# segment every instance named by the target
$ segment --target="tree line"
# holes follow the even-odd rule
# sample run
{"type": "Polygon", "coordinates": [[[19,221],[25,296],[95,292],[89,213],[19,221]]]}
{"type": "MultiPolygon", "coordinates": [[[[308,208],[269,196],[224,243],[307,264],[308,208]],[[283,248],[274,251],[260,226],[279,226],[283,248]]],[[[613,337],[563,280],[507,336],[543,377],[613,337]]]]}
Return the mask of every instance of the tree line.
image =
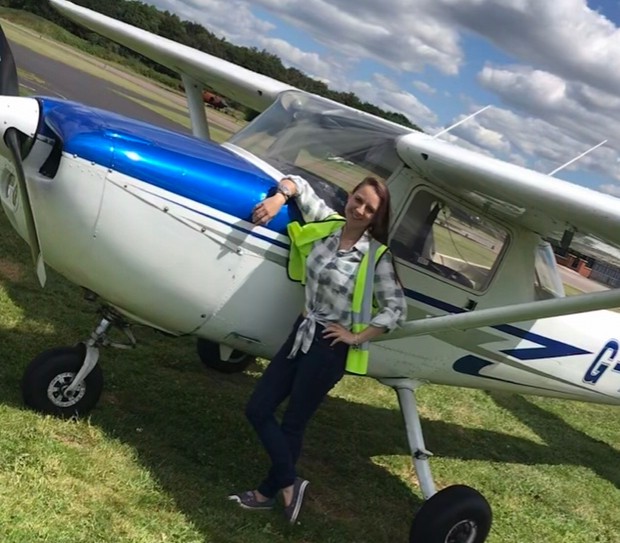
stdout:
{"type": "MultiPolygon", "coordinates": [[[[373,104],[363,101],[355,93],[335,91],[331,89],[324,83],[308,76],[296,68],[285,67],[278,56],[263,49],[235,45],[223,38],[218,37],[201,25],[190,21],[180,19],[176,14],[161,10],[137,0],[71,0],[75,3],[140,28],[218,57],[306,91],[313,93],[414,129],[422,130],[403,114],[384,110],[373,104]]],[[[108,51],[133,60],[138,60],[152,69],[179,80],[179,75],[158,64],[83,27],[77,25],[63,16],[51,7],[48,2],[40,0],[0,0],[0,6],[28,11],[49,20],[95,46],[103,47],[108,51]]]]}

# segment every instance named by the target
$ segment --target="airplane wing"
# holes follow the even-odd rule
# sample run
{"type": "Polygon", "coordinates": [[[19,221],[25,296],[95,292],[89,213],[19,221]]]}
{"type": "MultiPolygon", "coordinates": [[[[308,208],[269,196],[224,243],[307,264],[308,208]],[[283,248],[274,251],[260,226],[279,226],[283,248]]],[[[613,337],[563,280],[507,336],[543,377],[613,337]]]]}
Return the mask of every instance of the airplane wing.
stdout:
{"type": "Polygon", "coordinates": [[[486,214],[491,214],[521,225],[546,237],[567,230],[593,235],[611,245],[620,247],[620,199],[541,173],[480,154],[420,133],[412,133],[402,137],[398,143],[398,152],[402,159],[423,178],[468,201],[486,214]]]}
{"type": "MultiPolygon", "coordinates": [[[[515,222],[544,236],[561,233],[567,230],[591,234],[612,245],[620,247],[620,199],[534,171],[476,153],[416,131],[412,131],[399,138],[397,147],[400,157],[423,178],[468,201],[484,213],[492,214],[511,222],[515,222]]],[[[173,70],[190,76],[222,94],[258,111],[266,109],[280,93],[294,87],[194,49],[76,5],[66,0],[50,0],[51,4],[68,18],[152,59],[173,70]]],[[[393,126],[391,122],[374,117],[374,121],[393,126]]]]}
{"type": "Polygon", "coordinates": [[[69,19],[149,58],[174,71],[187,75],[215,91],[256,111],[262,111],[270,105],[278,94],[285,90],[295,88],[277,80],[261,75],[232,63],[98,13],[65,0],[50,0],[50,4],[69,19]]]}

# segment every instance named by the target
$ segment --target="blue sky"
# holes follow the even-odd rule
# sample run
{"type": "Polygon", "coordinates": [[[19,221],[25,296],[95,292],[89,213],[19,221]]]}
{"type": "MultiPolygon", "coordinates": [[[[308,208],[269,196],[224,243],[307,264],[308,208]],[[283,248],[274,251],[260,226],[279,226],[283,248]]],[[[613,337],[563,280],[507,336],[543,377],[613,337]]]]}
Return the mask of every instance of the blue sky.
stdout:
{"type": "Polygon", "coordinates": [[[293,66],[339,90],[351,91],[383,108],[401,112],[431,134],[490,103],[491,108],[448,134],[445,138],[472,149],[547,173],[605,139],[609,142],[557,176],[615,195],[620,196],[620,6],[619,0],[161,0],[147,0],[151,4],[197,22],[235,44],[263,48],[278,55],[286,65],[293,66]]]}

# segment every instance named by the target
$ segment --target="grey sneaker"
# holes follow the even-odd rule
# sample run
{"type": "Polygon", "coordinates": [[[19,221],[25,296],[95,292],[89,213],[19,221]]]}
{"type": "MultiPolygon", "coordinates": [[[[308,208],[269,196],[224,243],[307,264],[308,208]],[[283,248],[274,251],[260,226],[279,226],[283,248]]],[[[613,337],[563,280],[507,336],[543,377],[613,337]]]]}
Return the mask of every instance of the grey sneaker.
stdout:
{"type": "Polygon", "coordinates": [[[297,476],[293,485],[293,495],[290,504],[283,509],[286,517],[291,524],[295,524],[297,520],[303,501],[306,489],[310,482],[297,476]]]}
{"type": "Polygon", "coordinates": [[[258,501],[253,490],[249,490],[241,493],[229,495],[226,499],[237,502],[240,507],[249,510],[272,510],[276,502],[275,498],[271,498],[265,501],[258,501]]]}

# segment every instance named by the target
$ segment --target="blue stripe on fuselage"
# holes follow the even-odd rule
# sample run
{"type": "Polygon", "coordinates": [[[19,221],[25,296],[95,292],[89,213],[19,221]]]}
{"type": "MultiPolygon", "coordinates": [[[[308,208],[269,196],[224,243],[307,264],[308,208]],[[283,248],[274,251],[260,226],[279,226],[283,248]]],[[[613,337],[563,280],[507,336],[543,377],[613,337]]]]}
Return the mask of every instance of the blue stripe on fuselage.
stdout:
{"type": "MultiPolygon", "coordinates": [[[[591,353],[591,352],[565,343],[524,330],[512,325],[503,324],[490,327],[507,334],[517,337],[538,345],[538,347],[528,347],[502,350],[501,352],[507,355],[512,356],[520,360],[540,360],[550,358],[556,358],[591,353]]],[[[453,314],[462,313],[467,312],[464,309],[433,298],[416,291],[405,289],[406,296],[421,302],[425,304],[453,314]]]]}
{"type": "MultiPolygon", "coordinates": [[[[50,138],[61,137],[64,151],[103,166],[244,220],[249,220],[252,209],[275,185],[275,181],[256,166],[219,145],[121,116],[117,114],[71,102],[48,98],[39,98],[44,122],[40,133],[50,138]]],[[[501,332],[527,340],[541,346],[507,350],[502,352],[521,360],[533,360],[590,353],[585,350],[505,324],[492,327],[501,332]]],[[[285,206],[269,224],[269,229],[286,235],[286,225],[292,220],[300,220],[300,214],[295,205],[285,206]]],[[[462,313],[463,309],[406,288],[405,292],[408,297],[450,313],[462,313]]],[[[268,239],[239,225],[226,223],[230,226],[262,239],[268,239]]]]}
{"type": "MultiPolygon", "coordinates": [[[[39,98],[45,125],[41,134],[48,137],[58,136],[63,141],[63,151],[181,196],[245,220],[250,220],[253,207],[265,197],[276,185],[276,181],[253,164],[218,144],[168,130],[102,110],[75,103],[48,98],[39,98]]],[[[292,220],[300,220],[300,215],[295,205],[286,205],[269,224],[269,229],[285,234],[287,224],[292,220]]]]}

